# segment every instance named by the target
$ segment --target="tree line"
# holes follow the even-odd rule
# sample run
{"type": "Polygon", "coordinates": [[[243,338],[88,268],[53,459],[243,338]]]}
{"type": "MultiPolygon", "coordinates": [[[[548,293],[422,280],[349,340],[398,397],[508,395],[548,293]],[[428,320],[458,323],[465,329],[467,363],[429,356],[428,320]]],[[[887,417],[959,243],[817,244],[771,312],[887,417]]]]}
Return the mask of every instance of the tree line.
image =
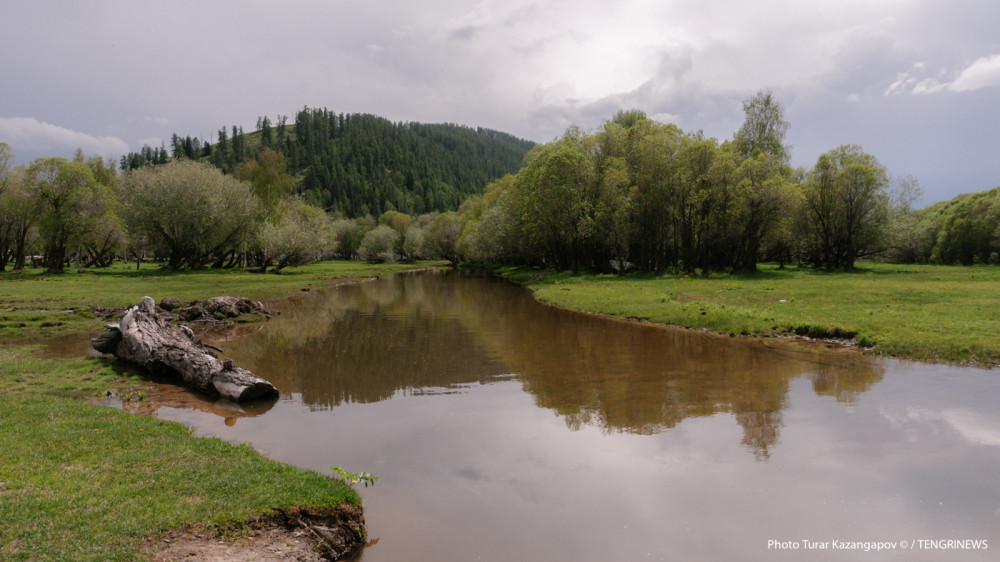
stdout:
{"type": "MultiPolygon", "coordinates": [[[[416,215],[428,212],[453,210],[469,196],[480,191],[486,183],[518,169],[525,153],[535,144],[495,130],[446,124],[394,123],[384,118],[367,114],[338,114],[326,109],[311,109],[307,107],[297,113],[290,125],[287,116],[281,114],[273,121],[266,116],[258,117],[256,131],[244,134],[242,127],[220,128],[215,144],[196,138],[173,135],[170,146],[172,157],[208,162],[226,173],[232,173],[241,162],[252,158],[261,149],[268,148],[284,155],[288,172],[299,179],[298,190],[304,200],[327,211],[353,217],[369,214],[376,216],[390,210],[416,215]]],[[[133,170],[149,164],[164,164],[168,152],[165,146],[158,149],[146,147],[122,158],[122,170],[133,170]]]]}
{"type": "Polygon", "coordinates": [[[324,258],[368,258],[381,261],[438,256],[455,258],[454,247],[461,230],[455,211],[423,213],[416,216],[389,210],[376,217],[368,214],[353,218],[328,213],[295,194],[297,179],[288,173],[283,154],[264,147],[254,157],[239,164],[229,175],[208,163],[177,156],[160,165],[148,165],[120,173],[112,161],[96,156],[86,157],[79,149],[73,159],[38,158],[26,166],[10,168],[14,155],[7,144],[0,142],[0,269],[23,270],[30,260],[56,274],[75,263],[77,268],[106,266],[116,259],[162,261],[171,269],[244,266],[270,272],[324,258]]]}
{"type": "MultiPolygon", "coordinates": [[[[620,111],[592,133],[571,126],[562,137],[529,150],[516,173],[480,166],[464,175],[486,188],[440,209],[414,213],[395,208],[387,198],[382,206],[362,204],[358,213],[331,212],[306,186],[309,173],[296,172],[285,152],[276,148],[293,136],[303,147],[324,145],[332,127],[350,129],[349,122],[368,118],[310,110],[296,132],[280,116],[275,127],[264,117],[253,135],[235,134],[214,145],[174,136],[171,152],[147,147],[116,162],[77,152],[73,159],[41,158],[15,169],[10,147],[0,142],[0,269],[24,269],[28,260],[40,260],[49,271],[107,265],[114,259],[158,259],[174,269],[247,266],[264,272],[329,257],[383,261],[426,258],[532,265],[572,270],[661,272],[754,271],[759,260],[798,263],[824,269],[852,269],[859,257],[925,263],[997,263],[1000,250],[1000,189],[957,197],[921,210],[911,209],[920,189],[914,177],[892,179],[879,160],[854,144],[824,152],[810,169],[792,169],[784,136],[788,127],[781,104],[766,90],[744,101],[745,123],[724,142],[649,119],[641,111],[620,111]],[[472,179],[492,172],[496,181],[472,179]],[[234,164],[231,154],[246,155],[234,164]]],[[[402,131],[434,137],[438,147],[470,156],[488,145],[462,144],[451,126],[396,125],[377,120],[401,145],[413,139],[402,131]]],[[[384,145],[357,154],[406,153],[408,148],[389,149],[384,145]]],[[[409,192],[405,181],[403,199],[422,200],[424,192],[409,192]]]]}
{"type": "Polygon", "coordinates": [[[859,258],[946,263],[997,263],[999,208],[994,204],[1000,192],[996,190],[915,211],[911,206],[920,193],[915,177],[892,178],[879,160],[856,145],[843,145],[820,155],[811,169],[792,169],[784,136],[788,126],[782,106],[766,89],[744,101],[745,121],[732,138],[722,141],[651,120],[639,111],[621,111],[591,134],[572,127],[560,138],[531,150],[521,170],[489,185],[476,203],[458,246],[465,257],[472,260],[593,271],[754,271],[759,260],[797,263],[827,270],[852,270],[859,258]]]}

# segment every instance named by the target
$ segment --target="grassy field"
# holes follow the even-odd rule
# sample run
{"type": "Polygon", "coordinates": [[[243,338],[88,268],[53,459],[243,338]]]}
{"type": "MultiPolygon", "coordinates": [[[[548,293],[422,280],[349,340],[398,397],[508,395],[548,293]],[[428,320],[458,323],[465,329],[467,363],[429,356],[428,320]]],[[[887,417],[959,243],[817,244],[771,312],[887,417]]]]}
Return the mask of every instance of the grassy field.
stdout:
{"type": "MultiPolygon", "coordinates": [[[[345,502],[357,505],[361,498],[337,478],[287,466],[259,455],[250,445],[237,446],[217,439],[196,438],[182,425],[86,403],[83,398],[115,388],[118,393],[141,397],[143,384],[136,379],[122,379],[108,359],[39,360],[32,357],[30,348],[0,348],[0,441],[0,560],[134,560],[142,557],[143,540],[180,525],[198,523],[228,532],[275,508],[330,507],[345,502]]],[[[331,451],[331,465],[337,460],[331,451]]]]}
{"type": "Polygon", "coordinates": [[[118,263],[107,268],[86,270],[82,273],[70,272],[60,275],[45,274],[43,269],[30,269],[22,273],[0,272],[0,341],[9,341],[21,338],[84,332],[101,329],[101,322],[96,319],[91,307],[119,308],[138,303],[142,296],[148,295],[158,302],[167,297],[176,298],[183,302],[223,295],[243,296],[256,300],[275,298],[305,289],[331,285],[345,279],[367,278],[392,272],[431,267],[440,262],[376,265],[360,261],[328,261],[285,270],[280,275],[252,273],[241,269],[227,270],[173,271],[161,268],[158,264],[143,264],[138,272],[134,266],[118,263]]]}
{"type": "MultiPolygon", "coordinates": [[[[109,392],[141,401],[147,383],[115,371],[113,359],[87,357],[62,360],[38,359],[32,347],[8,343],[13,339],[102,329],[90,306],[117,308],[133,304],[147,294],[158,300],[170,296],[185,302],[227,293],[261,300],[352,279],[383,275],[389,272],[433,266],[429,263],[379,266],[358,262],[325,262],[271,276],[234,271],[169,272],[147,264],[139,271],[121,264],[104,270],[49,276],[38,270],[18,274],[0,273],[0,333],[8,342],[0,350],[0,560],[132,560],[142,558],[144,540],[181,525],[200,524],[228,533],[275,509],[328,508],[342,503],[359,504],[360,496],[338,479],[268,460],[249,446],[236,446],[217,439],[195,438],[185,426],[87,403],[85,399],[109,392]]],[[[330,451],[330,464],[337,464],[336,452],[330,451]]]]}
{"type": "Polygon", "coordinates": [[[919,360],[988,365],[1000,365],[1000,266],[976,266],[892,265],[866,262],[855,272],[827,273],[810,269],[761,264],[759,273],[745,275],[671,276],[633,275],[576,275],[521,269],[503,269],[501,273],[530,287],[539,300],[567,308],[736,335],[758,336],[788,334],[849,339],[872,352],[919,360]]]}

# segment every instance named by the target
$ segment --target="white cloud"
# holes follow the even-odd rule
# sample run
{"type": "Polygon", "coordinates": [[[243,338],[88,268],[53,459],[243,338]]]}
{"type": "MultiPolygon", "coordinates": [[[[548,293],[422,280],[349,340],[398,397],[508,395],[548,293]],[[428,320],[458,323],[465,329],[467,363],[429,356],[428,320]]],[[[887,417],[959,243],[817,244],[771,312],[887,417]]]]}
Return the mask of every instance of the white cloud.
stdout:
{"type": "Polygon", "coordinates": [[[922,77],[926,69],[926,65],[921,62],[915,63],[909,71],[897,73],[896,79],[885,91],[885,95],[901,94],[908,92],[916,95],[937,93],[945,91],[956,92],[963,92],[976,90],[1000,84],[1000,54],[996,54],[979,58],[970,65],[959,72],[954,80],[949,81],[944,78],[949,74],[948,69],[941,69],[936,77],[922,77]]]}
{"type": "Polygon", "coordinates": [[[1000,84],[1000,54],[979,58],[967,68],[963,70],[955,81],[950,84],[949,89],[956,92],[969,91],[1000,84]]]}
{"type": "MultiPolygon", "coordinates": [[[[921,428],[937,433],[937,428],[934,423],[942,422],[954,430],[971,444],[985,446],[1000,446],[1000,430],[996,420],[969,410],[961,409],[948,409],[941,411],[917,408],[907,408],[905,413],[896,413],[885,410],[880,410],[881,415],[887,420],[893,429],[906,429],[916,432],[921,428]]],[[[915,439],[916,433],[911,433],[910,438],[915,439]]]]}
{"type": "Polygon", "coordinates": [[[119,138],[111,136],[98,137],[49,123],[39,121],[35,118],[17,117],[0,117],[0,139],[9,144],[16,152],[20,150],[39,151],[74,150],[79,147],[87,154],[109,155],[113,154],[118,155],[129,152],[129,145],[119,138]]]}

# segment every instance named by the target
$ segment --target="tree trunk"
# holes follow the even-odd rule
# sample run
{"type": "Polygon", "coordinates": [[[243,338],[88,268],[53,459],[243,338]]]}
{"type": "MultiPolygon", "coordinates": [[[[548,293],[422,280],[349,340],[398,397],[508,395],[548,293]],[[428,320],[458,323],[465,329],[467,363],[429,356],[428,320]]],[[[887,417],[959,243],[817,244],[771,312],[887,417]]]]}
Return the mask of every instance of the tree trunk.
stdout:
{"type": "Polygon", "coordinates": [[[189,328],[169,323],[163,314],[157,314],[153,298],[143,297],[141,303],[128,309],[117,325],[107,325],[109,331],[91,340],[92,347],[100,352],[113,354],[120,359],[133,363],[153,373],[171,377],[179,377],[185,386],[206,394],[227,398],[237,402],[278,397],[279,393],[272,384],[247,370],[234,366],[231,360],[221,361],[202,342],[193,342],[193,333],[189,328]]]}

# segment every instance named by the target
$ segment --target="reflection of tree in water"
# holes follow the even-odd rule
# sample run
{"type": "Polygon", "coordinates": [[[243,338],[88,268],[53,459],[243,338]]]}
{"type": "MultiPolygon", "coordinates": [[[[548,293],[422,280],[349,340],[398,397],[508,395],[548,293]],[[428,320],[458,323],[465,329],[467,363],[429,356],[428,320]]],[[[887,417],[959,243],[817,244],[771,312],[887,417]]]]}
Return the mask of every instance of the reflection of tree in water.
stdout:
{"type": "Polygon", "coordinates": [[[832,353],[822,349],[772,350],[758,344],[707,334],[611,320],[559,310],[535,302],[524,290],[501,281],[440,274],[399,275],[371,283],[306,294],[279,305],[284,313],[252,336],[225,344],[232,358],[272,381],[284,393],[299,393],[306,404],[328,408],[345,401],[367,402],[387,399],[397,392],[489,381],[500,373],[514,373],[540,406],[558,412],[572,430],[594,425],[607,432],[651,434],[673,427],[688,417],[731,413],[744,430],[743,443],[761,460],[767,459],[778,440],[791,379],[803,374],[811,376],[816,392],[849,403],[882,377],[882,367],[866,358],[832,353]]]}
{"type": "Polygon", "coordinates": [[[778,429],[783,425],[781,412],[770,412],[750,411],[736,414],[736,420],[743,427],[744,433],[741,443],[749,448],[754,453],[756,460],[767,460],[770,456],[770,447],[778,443],[778,429]]]}
{"type": "Polygon", "coordinates": [[[803,374],[829,381],[828,391],[840,401],[850,402],[883,377],[881,364],[854,353],[837,353],[824,349],[788,345],[776,351],[757,343],[702,333],[611,320],[547,307],[521,296],[521,291],[502,285],[492,287],[487,297],[471,299],[462,309],[464,322],[484,328],[469,330],[475,333],[490,333],[481,346],[500,358],[534,396],[538,405],[559,412],[572,430],[594,425],[606,431],[651,434],[673,427],[688,417],[731,413],[744,430],[742,442],[761,460],[766,460],[777,443],[791,380],[803,374]],[[504,288],[516,294],[503,298],[504,288]]]}
{"type": "Polygon", "coordinates": [[[425,274],[420,276],[399,275],[378,281],[301,294],[274,305],[282,312],[268,323],[265,329],[224,345],[227,357],[268,379],[284,394],[300,394],[303,402],[317,408],[329,408],[344,402],[373,402],[387,399],[397,392],[426,387],[445,387],[486,380],[504,372],[502,367],[474,349],[475,341],[457,321],[458,299],[454,296],[457,284],[434,282],[435,275],[425,274]]]}
{"type": "Polygon", "coordinates": [[[850,405],[855,404],[861,395],[871,388],[873,384],[881,380],[881,369],[875,377],[871,372],[871,368],[867,363],[857,362],[854,368],[844,369],[842,365],[832,365],[824,363],[818,363],[810,374],[814,391],[817,395],[834,397],[837,402],[850,405]]]}

